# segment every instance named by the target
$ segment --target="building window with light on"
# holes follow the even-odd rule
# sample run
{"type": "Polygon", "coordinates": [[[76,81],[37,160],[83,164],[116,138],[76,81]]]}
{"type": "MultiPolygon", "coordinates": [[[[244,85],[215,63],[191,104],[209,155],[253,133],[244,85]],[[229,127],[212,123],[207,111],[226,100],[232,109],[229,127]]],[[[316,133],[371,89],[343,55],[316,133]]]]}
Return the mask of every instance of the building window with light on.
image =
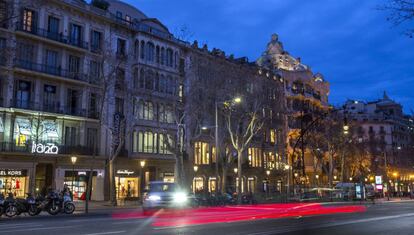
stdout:
{"type": "Polygon", "coordinates": [[[271,144],[275,144],[276,142],[277,137],[277,133],[275,129],[271,129],[270,132],[270,142],[271,144]]]}
{"type": "Polygon", "coordinates": [[[261,149],[257,148],[249,148],[248,150],[248,154],[249,166],[252,167],[261,167],[262,165],[262,153],[261,149]]]}
{"type": "Polygon", "coordinates": [[[210,164],[210,153],[209,144],[205,142],[196,142],[194,148],[195,165],[206,165],[210,164]]]}

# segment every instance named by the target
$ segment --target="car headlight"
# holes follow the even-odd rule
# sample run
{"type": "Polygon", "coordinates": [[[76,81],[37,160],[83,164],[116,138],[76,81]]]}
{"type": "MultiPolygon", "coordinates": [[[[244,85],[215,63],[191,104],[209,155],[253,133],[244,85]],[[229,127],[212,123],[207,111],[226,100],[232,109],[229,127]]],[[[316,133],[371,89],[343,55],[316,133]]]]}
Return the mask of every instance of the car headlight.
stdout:
{"type": "Polygon", "coordinates": [[[187,195],[184,193],[175,193],[174,196],[174,202],[179,203],[183,203],[187,201],[187,195]]]}
{"type": "Polygon", "coordinates": [[[148,198],[148,200],[153,201],[160,201],[161,199],[161,197],[157,195],[150,195],[148,198]]]}

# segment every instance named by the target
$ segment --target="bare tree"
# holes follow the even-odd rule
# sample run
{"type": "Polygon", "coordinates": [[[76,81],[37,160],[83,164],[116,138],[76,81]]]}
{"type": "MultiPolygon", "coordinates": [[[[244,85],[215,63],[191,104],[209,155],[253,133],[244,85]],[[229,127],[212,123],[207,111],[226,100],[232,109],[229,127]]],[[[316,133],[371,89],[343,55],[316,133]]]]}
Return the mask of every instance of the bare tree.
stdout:
{"type": "MultiPolygon", "coordinates": [[[[387,0],[389,1],[385,4],[378,7],[379,10],[383,10],[389,12],[389,15],[387,19],[389,21],[395,26],[399,26],[407,23],[412,21],[414,18],[414,1],[412,0],[387,0]]],[[[404,34],[405,34],[411,38],[413,37],[414,33],[414,29],[412,28],[408,28],[404,30],[404,34]]]]}

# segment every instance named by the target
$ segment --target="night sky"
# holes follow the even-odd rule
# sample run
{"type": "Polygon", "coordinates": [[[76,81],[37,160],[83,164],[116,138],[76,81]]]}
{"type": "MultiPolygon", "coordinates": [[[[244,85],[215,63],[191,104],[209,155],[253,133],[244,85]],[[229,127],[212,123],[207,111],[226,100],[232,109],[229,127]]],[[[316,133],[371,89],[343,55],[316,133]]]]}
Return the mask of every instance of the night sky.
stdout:
{"type": "Polygon", "coordinates": [[[331,84],[330,102],[334,105],[339,105],[347,99],[354,99],[371,101],[381,97],[385,89],[390,97],[404,106],[404,110],[408,113],[414,108],[414,65],[414,41],[403,34],[404,27],[394,27],[386,20],[387,12],[376,10],[379,5],[386,0],[200,0],[125,0],[144,12],[147,16],[157,18],[167,26],[173,34],[181,27],[186,26],[193,35],[191,40],[198,40],[199,44],[207,43],[210,49],[214,47],[224,50],[228,54],[233,54],[238,57],[247,56],[251,62],[256,60],[262,53],[270,39],[271,33],[277,33],[286,50],[295,57],[301,57],[303,63],[309,65],[314,72],[321,72],[331,84]]]}

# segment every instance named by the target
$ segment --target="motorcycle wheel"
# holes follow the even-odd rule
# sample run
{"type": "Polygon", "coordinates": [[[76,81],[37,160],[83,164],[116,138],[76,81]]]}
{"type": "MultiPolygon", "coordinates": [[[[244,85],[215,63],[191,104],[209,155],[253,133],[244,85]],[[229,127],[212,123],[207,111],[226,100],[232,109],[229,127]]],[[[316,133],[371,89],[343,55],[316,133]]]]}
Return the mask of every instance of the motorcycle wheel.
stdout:
{"type": "Polygon", "coordinates": [[[36,205],[30,205],[28,210],[28,214],[31,216],[34,216],[39,214],[40,212],[40,210],[38,214],[38,209],[36,205]]]}
{"type": "Polygon", "coordinates": [[[47,212],[51,215],[57,215],[60,211],[60,206],[56,205],[50,205],[52,206],[48,207],[47,212]]]}
{"type": "Polygon", "coordinates": [[[3,206],[0,206],[0,217],[4,214],[4,210],[5,211],[3,206]]]}
{"type": "Polygon", "coordinates": [[[17,207],[13,205],[11,205],[7,207],[5,211],[5,215],[8,217],[13,217],[17,215],[18,211],[17,207]]]}
{"type": "Polygon", "coordinates": [[[72,214],[75,210],[75,205],[73,203],[69,202],[65,204],[64,207],[64,213],[68,214],[72,214]]]}

